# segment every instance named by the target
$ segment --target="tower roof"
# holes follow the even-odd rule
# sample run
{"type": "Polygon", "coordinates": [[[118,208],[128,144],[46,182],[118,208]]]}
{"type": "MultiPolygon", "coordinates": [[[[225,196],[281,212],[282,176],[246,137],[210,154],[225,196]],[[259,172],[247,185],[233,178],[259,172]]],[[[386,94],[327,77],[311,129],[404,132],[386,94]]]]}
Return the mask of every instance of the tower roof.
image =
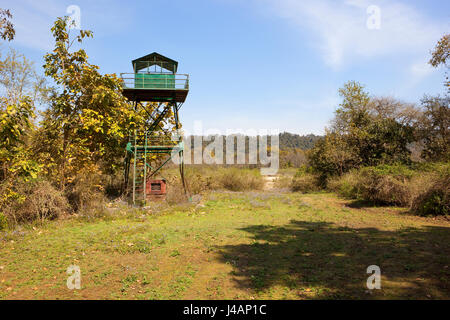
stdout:
{"type": "Polygon", "coordinates": [[[152,53],[132,61],[133,68],[135,73],[145,68],[157,65],[163,68],[172,72],[173,73],[177,73],[178,62],[162,55],[156,52],[152,53]]]}

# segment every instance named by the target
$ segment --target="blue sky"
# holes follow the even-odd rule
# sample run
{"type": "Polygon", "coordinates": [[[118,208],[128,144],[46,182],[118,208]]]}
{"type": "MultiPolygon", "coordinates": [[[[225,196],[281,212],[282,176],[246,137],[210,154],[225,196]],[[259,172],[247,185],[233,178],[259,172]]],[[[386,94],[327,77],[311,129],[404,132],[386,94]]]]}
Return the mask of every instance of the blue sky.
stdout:
{"type": "Polygon", "coordinates": [[[339,102],[337,91],[347,80],[357,80],[364,84],[372,95],[389,95],[408,102],[418,102],[424,94],[443,93],[443,70],[435,70],[427,65],[431,50],[443,33],[450,32],[450,1],[352,0],[343,1],[325,0],[182,0],[178,1],[158,0],[126,1],[0,0],[0,7],[11,9],[16,30],[16,38],[10,45],[36,62],[38,70],[43,63],[43,55],[52,49],[52,39],[49,30],[56,17],[65,15],[68,5],[78,5],[81,10],[81,28],[94,31],[94,39],[86,41],[85,48],[92,63],[99,65],[104,73],[131,72],[131,60],[155,51],[179,61],[179,73],[190,73],[191,89],[188,99],[180,112],[185,130],[192,131],[195,121],[202,121],[203,127],[221,130],[274,129],[302,134],[322,134],[339,102]],[[375,4],[380,10],[380,29],[369,29],[367,8],[375,4]]]}

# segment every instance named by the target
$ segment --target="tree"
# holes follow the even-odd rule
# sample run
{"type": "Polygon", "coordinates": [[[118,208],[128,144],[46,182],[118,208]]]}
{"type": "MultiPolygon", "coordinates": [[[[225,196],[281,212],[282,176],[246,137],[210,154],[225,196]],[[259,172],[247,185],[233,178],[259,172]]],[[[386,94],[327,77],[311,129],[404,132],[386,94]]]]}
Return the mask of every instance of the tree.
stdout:
{"type": "Polygon", "coordinates": [[[47,87],[45,78],[42,77],[37,74],[34,68],[34,63],[27,59],[24,55],[20,54],[14,49],[10,49],[5,58],[0,60],[0,84],[5,90],[5,96],[10,102],[17,103],[25,97],[29,97],[34,103],[39,102],[48,102],[48,95],[51,90],[52,89],[47,87]]]}
{"type": "Polygon", "coordinates": [[[432,57],[429,62],[433,67],[437,67],[441,65],[446,65],[447,67],[447,61],[450,55],[450,34],[445,34],[438,42],[435,48],[431,53],[432,53],[432,57]]]}
{"type": "Polygon", "coordinates": [[[89,63],[86,52],[82,49],[72,50],[75,41],[81,45],[85,37],[92,37],[92,31],[80,30],[76,37],[71,38],[69,32],[68,18],[58,18],[51,29],[55,40],[55,49],[44,57],[45,61],[44,69],[46,76],[50,76],[58,86],[58,90],[52,97],[50,108],[43,113],[43,118],[41,132],[35,143],[39,147],[39,154],[47,160],[46,173],[58,181],[62,189],[75,178],[77,174],[83,170],[113,170],[118,164],[118,159],[123,152],[123,146],[127,131],[136,119],[132,108],[121,94],[121,81],[114,75],[101,75],[98,71],[98,67],[89,63]]]}
{"type": "Polygon", "coordinates": [[[11,103],[4,96],[0,100],[0,164],[1,168],[0,177],[0,183],[13,176],[31,177],[36,178],[39,168],[38,163],[29,157],[30,151],[25,140],[32,127],[32,118],[34,117],[33,106],[29,98],[24,98],[20,103],[11,103]]]}
{"type": "MultiPolygon", "coordinates": [[[[448,72],[449,65],[448,64],[448,59],[450,55],[450,34],[445,34],[438,42],[434,50],[431,52],[432,56],[429,62],[432,66],[436,68],[442,65],[446,66],[448,72]]],[[[449,92],[450,90],[450,83],[447,71],[446,74],[446,78],[445,85],[447,88],[449,92]]]]}
{"type": "Polygon", "coordinates": [[[355,81],[346,82],[343,87],[339,89],[339,94],[343,100],[335,112],[335,117],[332,122],[332,130],[341,134],[352,134],[359,128],[367,125],[370,120],[369,118],[368,105],[369,101],[370,101],[368,93],[364,91],[364,86],[355,81]]]}
{"type": "Polygon", "coordinates": [[[422,153],[422,155],[425,159],[437,161],[450,161],[450,111],[449,107],[450,97],[447,96],[443,97],[429,97],[425,96],[422,100],[422,105],[424,109],[423,118],[421,124],[421,137],[423,138],[425,147],[422,153]]]}
{"type": "Polygon", "coordinates": [[[349,81],[339,91],[343,100],[337,109],[330,129],[323,140],[316,144],[308,156],[310,164],[315,170],[325,176],[341,174],[353,168],[357,168],[361,166],[371,166],[384,163],[403,162],[409,162],[411,153],[407,146],[414,140],[414,133],[413,126],[420,113],[414,105],[404,103],[391,98],[370,98],[363,86],[354,81],[349,81]]]}
{"type": "Polygon", "coordinates": [[[15,34],[15,30],[11,21],[9,20],[13,17],[9,10],[0,8],[0,36],[3,40],[7,40],[10,41],[14,39],[15,34]]]}
{"type": "Polygon", "coordinates": [[[67,18],[58,18],[51,29],[55,40],[55,49],[46,55],[44,68],[46,76],[50,76],[58,86],[51,100],[51,105],[43,114],[43,119],[35,143],[41,161],[46,164],[45,169],[46,174],[59,184],[62,190],[80,174],[113,174],[122,166],[122,161],[129,132],[135,128],[144,126],[144,114],[135,112],[132,105],[122,96],[122,81],[114,74],[100,74],[97,66],[90,64],[86,53],[81,47],[77,50],[72,49],[75,43],[81,45],[84,39],[93,36],[91,31],[80,30],[74,38],[70,36],[67,18]]]}
{"type": "Polygon", "coordinates": [[[432,56],[429,62],[434,68],[443,65],[447,68],[445,84],[448,90],[444,97],[438,96],[432,97],[426,96],[421,100],[424,111],[422,120],[420,124],[420,137],[423,141],[425,146],[422,153],[422,157],[429,160],[436,161],[450,161],[450,150],[449,146],[450,142],[450,114],[449,103],[450,83],[448,75],[448,59],[450,55],[450,34],[445,34],[438,42],[431,54],[432,56]]]}
{"type": "MultiPolygon", "coordinates": [[[[29,141],[34,129],[33,122],[35,115],[34,99],[30,98],[31,91],[29,87],[33,87],[35,97],[37,96],[38,88],[42,88],[43,82],[39,80],[39,85],[32,81],[37,77],[32,65],[24,56],[20,55],[15,51],[11,50],[5,59],[0,59],[0,84],[3,88],[2,93],[4,94],[0,99],[0,182],[2,185],[8,180],[10,181],[20,177],[27,179],[32,178],[36,178],[40,168],[38,164],[30,155],[31,153],[29,141]]],[[[12,16],[9,10],[0,9],[0,37],[5,40],[11,41],[14,37],[15,31],[10,20],[12,16]]],[[[8,193],[2,194],[2,199],[9,196],[8,193]]]]}
{"type": "Polygon", "coordinates": [[[344,135],[346,143],[357,149],[357,158],[355,162],[361,165],[376,165],[380,163],[393,162],[397,161],[404,162],[408,161],[410,154],[407,145],[413,141],[413,131],[412,126],[419,113],[414,105],[404,103],[393,98],[379,97],[370,98],[368,93],[364,91],[364,87],[356,82],[352,81],[345,84],[343,88],[339,91],[344,100],[336,111],[335,119],[333,121],[332,131],[337,134],[344,135]]]}
{"type": "Polygon", "coordinates": [[[359,162],[358,149],[346,142],[346,137],[335,132],[327,132],[324,138],[318,141],[314,147],[307,152],[309,163],[315,172],[319,173],[323,181],[330,176],[337,175],[341,175],[349,170],[358,166],[360,161],[359,162]]]}

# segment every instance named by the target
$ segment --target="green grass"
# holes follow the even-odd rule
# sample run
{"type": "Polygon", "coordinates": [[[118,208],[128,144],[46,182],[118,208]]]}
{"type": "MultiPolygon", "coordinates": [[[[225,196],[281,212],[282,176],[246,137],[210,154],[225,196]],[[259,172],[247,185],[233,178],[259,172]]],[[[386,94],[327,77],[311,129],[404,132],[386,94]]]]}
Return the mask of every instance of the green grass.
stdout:
{"type": "Polygon", "coordinates": [[[254,193],[212,193],[203,202],[204,206],[194,206],[169,209],[163,214],[136,211],[116,210],[114,215],[107,218],[90,221],[78,218],[50,222],[44,226],[0,235],[0,298],[5,299],[345,299],[390,299],[395,298],[418,299],[450,299],[450,223],[445,220],[409,216],[405,209],[390,207],[358,207],[331,194],[254,193]],[[366,270],[369,265],[379,265],[382,273],[382,289],[369,292],[366,287],[366,270]],[[69,265],[78,265],[81,269],[81,290],[70,291],[66,285],[67,275],[66,270],[69,265]]]}

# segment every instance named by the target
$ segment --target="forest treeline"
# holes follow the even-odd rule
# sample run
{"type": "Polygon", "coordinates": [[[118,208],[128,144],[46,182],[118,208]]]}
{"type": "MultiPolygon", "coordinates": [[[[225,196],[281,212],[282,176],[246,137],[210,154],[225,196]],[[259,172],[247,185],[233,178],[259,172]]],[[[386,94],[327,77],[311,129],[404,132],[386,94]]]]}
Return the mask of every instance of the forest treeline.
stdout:
{"type": "MultiPolygon", "coordinates": [[[[312,134],[306,135],[302,135],[283,132],[278,135],[279,139],[279,166],[282,168],[299,168],[307,163],[307,158],[306,153],[316,145],[314,144],[322,138],[322,136],[312,134]]],[[[251,137],[240,134],[233,134],[235,135],[223,136],[191,136],[183,137],[186,143],[186,147],[190,147],[191,151],[191,163],[194,163],[194,155],[196,148],[200,147],[203,154],[206,148],[214,141],[214,143],[218,141],[223,145],[223,154],[222,163],[226,164],[227,141],[231,141],[231,143],[233,150],[227,152],[234,152],[236,161],[238,150],[245,153],[246,164],[248,163],[250,144],[251,137]],[[201,142],[197,147],[196,140],[201,142]],[[238,145],[242,142],[242,148],[238,145]]],[[[270,153],[270,147],[273,141],[271,136],[256,136],[251,139],[262,139],[267,142],[269,148],[267,152],[270,153]]],[[[260,167],[257,165],[248,165],[245,167],[260,167]]]]}

